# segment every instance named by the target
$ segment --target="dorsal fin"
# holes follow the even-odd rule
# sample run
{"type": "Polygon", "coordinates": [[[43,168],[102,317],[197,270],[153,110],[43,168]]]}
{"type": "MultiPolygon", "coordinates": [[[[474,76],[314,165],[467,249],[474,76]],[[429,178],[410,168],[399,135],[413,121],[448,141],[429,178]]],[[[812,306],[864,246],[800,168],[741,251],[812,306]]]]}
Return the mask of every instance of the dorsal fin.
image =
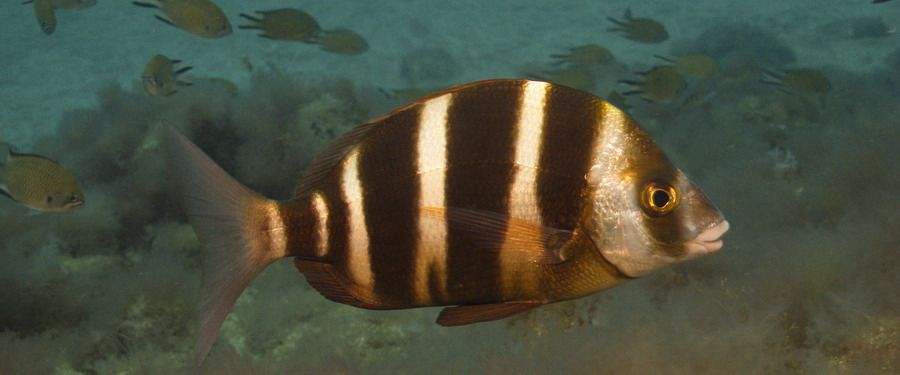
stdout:
{"type": "Polygon", "coordinates": [[[366,139],[371,130],[382,124],[384,120],[397,114],[406,111],[431,99],[439,96],[492,82],[502,82],[506,83],[520,81],[515,79],[493,79],[473,82],[445,89],[423,97],[373,120],[360,125],[341,136],[321,151],[308,166],[295,192],[294,197],[299,197],[307,195],[329,174],[331,170],[347,156],[354,147],[366,139]]]}
{"type": "Polygon", "coordinates": [[[381,123],[378,121],[373,121],[361,125],[344,134],[318,154],[308,166],[300,183],[295,191],[294,197],[298,197],[308,195],[351,150],[363,140],[364,140],[371,130],[381,123]]]}

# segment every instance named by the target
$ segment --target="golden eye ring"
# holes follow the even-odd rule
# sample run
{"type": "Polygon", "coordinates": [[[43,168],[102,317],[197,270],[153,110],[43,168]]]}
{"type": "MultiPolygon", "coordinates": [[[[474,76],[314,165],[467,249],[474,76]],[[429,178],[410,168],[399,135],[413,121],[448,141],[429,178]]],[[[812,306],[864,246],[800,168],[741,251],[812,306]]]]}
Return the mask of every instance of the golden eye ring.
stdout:
{"type": "Polygon", "coordinates": [[[676,189],[671,185],[664,183],[655,181],[648,184],[644,190],[641,197],[642,205],[647,213],[652,216],[662,216],[672,212],[679,202],[680,197],[676,189]]]}

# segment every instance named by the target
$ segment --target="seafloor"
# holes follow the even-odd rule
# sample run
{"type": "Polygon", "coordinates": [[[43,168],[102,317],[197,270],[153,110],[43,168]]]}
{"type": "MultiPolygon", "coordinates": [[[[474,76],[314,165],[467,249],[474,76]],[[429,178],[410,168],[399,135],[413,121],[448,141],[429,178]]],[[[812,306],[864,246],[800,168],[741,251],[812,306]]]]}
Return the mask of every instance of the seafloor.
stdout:
{"type": "Polygon", "coordinates": [[[37,27],[31,7],[12,2],[1,6],[0,142],[57,159],[79,178],[88,204],[68,214],[35,214],[9,200],[0,200],[0,374],[189,374],[200,278],[197,240],[175,203],[157,134],[160,120],[190,132],[197,143],[239,180],[271,197],[288,197],[304,166],[324,144],[348,129],[405,101],[382,94],[393,89],[442,87],[482,78],[534,76],[561,80],[550,56],[589,42],[604,45],[617,60],[590,68],[590,79],[569,81],[604,97],[612,91],[626,91],[617,83],[662,62],[652,55],[708,54],[720,63],[716,77],[689,81],[683,96],[652,104],[630,96],[629,110],[685,172],[715,201],[732,225],[721,253],[676,266],[581,300],[550,305],[508,320],[450,329],[433,324],[437,309],[373,312],[333,303],[317,294],[287,260],[272,265],[241,295],[202,371],[212,374],[458,373],[685,374],[894,374],[900,372],[900,75],[900,1],[875,4],[866,1],[642,2],[631,7],[635,17],[651,17],[665,24],[670,38],[661,44],[639,44],[610,31],[606,17],[621,17],[630,2],[408,1],[361,2],[217,1],[236,25],[238,12],[296,6],[314,15],[325,28],[350,27],[365,37],[371,49],[360,56],[334,55],[307,44],[267,40],[241,29],[222,39],[203,39],[156,21],[151,10],[116,1],[104,0],[84,11],[59,12],[57,32],[48,37],[37,27]],[[195,67],[185,78],[195,84],[167,98],[149,97],[138,82],[145,61],[161,52],[195,67]],[[816,68],[830,79],[830,91],[811,93],[761,83],[762,70],[816,68]]]}

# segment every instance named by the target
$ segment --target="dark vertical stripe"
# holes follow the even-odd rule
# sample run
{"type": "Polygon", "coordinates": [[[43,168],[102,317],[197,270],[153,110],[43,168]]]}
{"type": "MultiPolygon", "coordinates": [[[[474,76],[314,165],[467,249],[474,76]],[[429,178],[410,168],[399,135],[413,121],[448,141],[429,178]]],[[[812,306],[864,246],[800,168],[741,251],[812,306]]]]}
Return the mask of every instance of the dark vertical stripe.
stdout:
{"type": "Polygon", "coordinates": [[[316,258],[315,254],[318,244],[322,240],[319,236],[317,228],[325,223],[318,223],[318,218],[313,211],[313,207],[311,199],[307,198],[296,198],[286,202],[280,203],[279,208],[280,214],[283,219],[286,229],[286,246],[287,256],[296,257],[307,260],[316,258]]]}
{"type": "Polygon", "coordinates": [[[324,260],[334,265],[341,275],[348,275],[348,257],[349,249],[348,244],[350,228],[348,218],[348,209],[341,190],[341,177],[343,168],[343,164],[337,164],[334,171],[322,185],[322,193],[324,194],[327,206],[329,210],[328,224],[329,234],[329,243],[328,254],[324,260]]]}
{"type": "Polygon", "coordinates": [[[602,108],[599,99],[591,95],[564,87],[555,86],[550,92],[546,102],[543,148],[539,161],[541,172],[537,179],[537,192],[544,225],[549,227],[572,230],[576,226],[582,210],[584,199],[581,193],[586,185],[585,174],[590,170],[594,142],[598,128],[596,124],[602,120],[602,108]]]}
{"type": "MultiPolygon", "coordinates": [[[[447,207],[480,210],[508,214],[508,192],[514,176],[511,166],[514,153],[515,132],[522,81],[500,81],[471,86],[457,92],[448,114],[449,139],[447,144],[448,167],[446,197],[447,207]]],[[[447,292],[451,300],[472,303],[496,301],[500,297],[499,278],[499,251],[484,251],[485,247],[501,247],[487,244],[474,244],[461,224],[450,221],[448,225],[448,241],[447,292]]]]}
{"type": "Polygon", "coordinates": [[[369,238],[369,256],[374,279],[374,290],[377,296],[384,298],[386,303],[408,306],[415,301],[415,290],[414,286],[417,233],[419,177],[416,172],[416,156],[415,152],[420,106],[415,106],[385,118],[361,147],[359,172],[364,196],[364,210],[369,238]]]}

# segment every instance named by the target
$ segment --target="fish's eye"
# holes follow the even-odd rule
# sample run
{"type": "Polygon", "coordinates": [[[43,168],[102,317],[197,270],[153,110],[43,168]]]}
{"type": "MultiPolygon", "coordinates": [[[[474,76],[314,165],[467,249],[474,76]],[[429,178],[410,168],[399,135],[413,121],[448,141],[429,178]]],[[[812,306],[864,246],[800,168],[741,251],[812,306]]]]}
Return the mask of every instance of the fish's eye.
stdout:
{"type": "Polygon", "coordinates": [[[53,202],[53,196],[50,196],[48,195],[45,200],[47,201],[45,202],[49,204],[53,202]]]}
{"type": "Polygon", "coordinates": [[[679,196],[677,190],[672,186],[663,182],[655,181],[648,184],[642,192],[641,203],[645,211],[652,216],[662,216],[671,212],[677,205],[679,201],[679,196]]]}

